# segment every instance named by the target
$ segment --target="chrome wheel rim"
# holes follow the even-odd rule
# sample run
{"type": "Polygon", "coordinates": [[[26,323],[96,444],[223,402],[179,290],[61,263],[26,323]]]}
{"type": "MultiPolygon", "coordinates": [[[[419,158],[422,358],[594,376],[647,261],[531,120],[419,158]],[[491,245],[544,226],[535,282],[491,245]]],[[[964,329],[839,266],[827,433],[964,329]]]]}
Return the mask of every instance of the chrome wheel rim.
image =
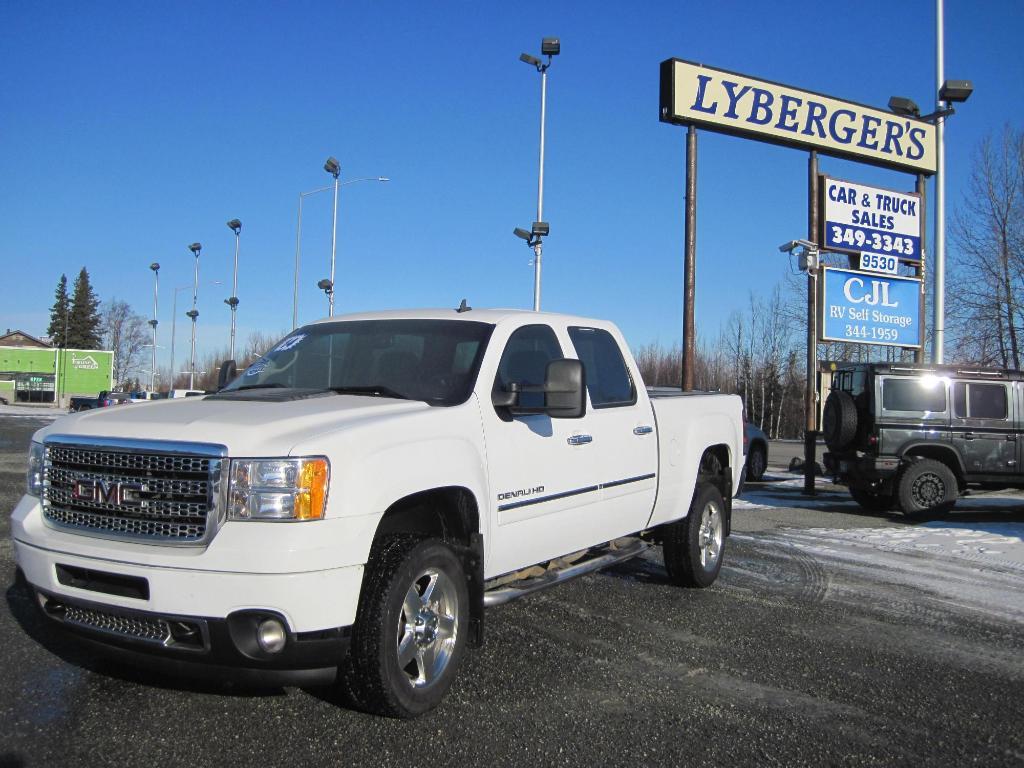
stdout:
{"type": "Polygon", "coordinates": [[[914,480],[911,489],[912,497],[915,503],[922,507],[931,507],[941,503],[945,496],[946,489],[943,480],[937,475],[929,472],[922,475],[914,480]]]}
{"type": "Polygon", "coordinates": [[[445,573],[435,568],[427,568],[416,577],[406,592],[398,620],[396,653],[398,664],[412,687],[418,689],[428,687],[441,677],[451,661],[458,634],[458,594],[452,581],[445,573]]]}
{"type": "Polygon", "coordinates": [[[715,502],[709,502],[704,507],[701,513],[700,527],[698,537],[698,544],[699,556],[702,567],[706,570],[713,568],[721,555],[723,534],[722,518],[720,510],[715,502]]]}

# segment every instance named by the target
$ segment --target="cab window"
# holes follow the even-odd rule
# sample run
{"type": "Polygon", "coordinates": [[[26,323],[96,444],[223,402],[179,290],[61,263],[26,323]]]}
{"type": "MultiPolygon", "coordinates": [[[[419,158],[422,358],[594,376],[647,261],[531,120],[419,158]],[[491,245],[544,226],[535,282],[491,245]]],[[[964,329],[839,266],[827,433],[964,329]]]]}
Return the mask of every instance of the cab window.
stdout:
{"type": "Polygon", "coordinates": [[[887,378],[882,381],[882,398],[884,410],[942,413],[946,411],[946,384],[940,379],[921,380],[917,379],[887,378]]]}
{"type": "Polygon", "coordinates": [[[618,345],[613,336],[606,330],[582,327],[569,327],[569,335],[578,357],[584,366],[586,385],[592,406],[596,409],[620,406],[631,405],[636,402],[636,390],[618,345]]]}

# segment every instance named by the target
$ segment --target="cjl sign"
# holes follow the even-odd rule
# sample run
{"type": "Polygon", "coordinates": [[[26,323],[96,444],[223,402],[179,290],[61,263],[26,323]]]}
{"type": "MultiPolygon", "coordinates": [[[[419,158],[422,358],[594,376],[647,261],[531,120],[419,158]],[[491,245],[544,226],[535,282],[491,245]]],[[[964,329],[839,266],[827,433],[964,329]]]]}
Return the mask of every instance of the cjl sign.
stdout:
{"type": "Polygon", "coordinates": [[[823,269],[821,340],[917,348],[921,346],[920,310],[921,280],[827,267],[823,269]]]}
{"type": "Polygon", "coordinates": [[[820,181],[823,214],[820,240],[828,250],[854,253],[861,256],[861,268],[895,274],[900,261],[917,263],[921,260],[920,196],[821,176],[820,181]]]}

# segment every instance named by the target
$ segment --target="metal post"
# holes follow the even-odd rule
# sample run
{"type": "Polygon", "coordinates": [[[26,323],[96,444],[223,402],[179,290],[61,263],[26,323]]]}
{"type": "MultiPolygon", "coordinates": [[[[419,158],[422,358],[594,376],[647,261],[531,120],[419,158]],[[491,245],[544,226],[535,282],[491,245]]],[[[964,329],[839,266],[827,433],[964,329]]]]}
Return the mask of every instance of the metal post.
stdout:
{"type": "Polygon", "coordinates": [[[682,390],[690,390],[694,388],[695,349],[695,276],[696,246],[697,144],[697,129],[691,124],[687,130],[686,157],[686,171],[684,281],[683,353],[682,368],[682,390]]]}
{"type": "Polygon", "coordinates": [[[150,388],[151,393],[155,391],[155,385],[157,366],[157,336],[158,314],[158,283],[159,267],[154,270],[154,296],[153,319],[151,323],[152,331],[152,344],[153,348],[152,353],[151,383],[150,388]]]}
{"type": "MultiPolygon", "coordinates": [[[[936,191],[935,234],[934,252],[935,256],[935,283],[933,307],[933,363],[940,364],[944,362],[945,286],[945,187],[944,117],[940,115],[936,118],[937,170],[935,176],[936,191]]],[[[936,94],[940,92],[944,79],[944,61],[943,0],[936,0],[937,23],[936,28],[936,94]]],[[[939,98],[936,103],[939,111],[946,107],[946,103],[939,98]]]]}
{"type": "Polygon", "coordinates": [[[339,186],[339,177],[336,173],[334,176],[334,191],[332,237],[331,268],[330,275],[332,289],[328,296],[329,300],[329,316],[333,317],[334,313],[334,297],[336,249],[337,231],[337,217],[339,186]]]}
{"type": "Polygon", "coordinates": [[[191,346],[191,355],[189,388],[194,390],[195,364],[196,336],[196,323],[198,314],[197,307],[198,276],[199,272],[199,250],[195,251],[195,267],[194,280],[193,301],[191,319],[192,323],[191,346]]]}
{"type": "Polygon", "coordinates": [[[920,216],[920,261],[916,269],[916,275],[921,281],[919,323],[921,335],[921,347],[914,352],[914,362],[920,364],[925,363],[926,291],[926,278],[927,274],[926,257],[927,210],[926,185],[926,177],[922,174],[918,174],[916,178],[916,191],[919,196],[920,216]]]}
{"type": "Polygon", "coordinates": [[[175,288],[173,292],[172,313],[172,335],[170,357],[170,381],[168,386],[168,390],[175,388],[175,350],[176,328],[176,301],[179,289],[175,288]]]}
{"type": "Polygon", "coordinates": [[[240,242],[240,225],[235,231],[236,245],[234,259],[233,282],[231,310],[230,349],[229,359],[234,360],[235,356],[236,328],[237,292],[238,263],[240,242]]]}
{"type": "MultiPolygon", "coordinates": [[[[815,495],[816,444],[817,430],[817,269],[809,268],[807,280],[807,339],[805,413],[804,494],[815,495]]],[[[818,243],[818,160],[816,151],[811,151],[808,162],[808,242],[818,243]]]]}
{"type": "Polygon", "coordinates": [[[299,277],[301,246],[302,216],[302,209],[304,194],[299,192],[298,206],[297,231],[293,294],[293,329],[297,327],[298,305],[299,277]]]}
{"type": "MultiPolygon", "coordinates": [[[[544,176],[546,103],[546,91],[547,71],[546,67],[541,70],[541,98],[540,121],[539,163],[537,214],[536,221],[543,222],[543,198],[544,176]]],[[[534,311],[540,311],[541,303],[542,242],[539,236],[534,247],[535,257],[534,301],[533,306],[534,311]]]]}

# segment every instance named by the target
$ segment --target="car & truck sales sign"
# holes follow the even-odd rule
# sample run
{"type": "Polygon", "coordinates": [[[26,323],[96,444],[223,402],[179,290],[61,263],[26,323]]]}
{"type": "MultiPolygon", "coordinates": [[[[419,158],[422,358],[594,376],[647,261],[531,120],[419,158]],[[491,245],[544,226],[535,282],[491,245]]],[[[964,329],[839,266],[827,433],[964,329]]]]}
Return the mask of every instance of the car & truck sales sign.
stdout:
{"type": "Polygon", "coordinates": [[[896,275],[899,261],[918,263],[921,259],[921,239],[920,196],[830,178],[822,176],[820,185],[823,197],[822,231],[818,237],[825,250],[839,251],[860,254],[860,268],[896,275]]]}
{"type": "Polygon", "coordinates": [[[827,154],[931,176],[936,171],[935,126],[918,119],[788,86],[677,59],[670,59],[661,63],[660,119],[665,122],[696,126],[705,129],[805,149],[815,149],[827,154]]]}
{"type": "Polygon", "coordinates": [[[915,348],[921,347],[920,310],[921,280],[845,269],[823,267],[821,340],[915,348]]]}

